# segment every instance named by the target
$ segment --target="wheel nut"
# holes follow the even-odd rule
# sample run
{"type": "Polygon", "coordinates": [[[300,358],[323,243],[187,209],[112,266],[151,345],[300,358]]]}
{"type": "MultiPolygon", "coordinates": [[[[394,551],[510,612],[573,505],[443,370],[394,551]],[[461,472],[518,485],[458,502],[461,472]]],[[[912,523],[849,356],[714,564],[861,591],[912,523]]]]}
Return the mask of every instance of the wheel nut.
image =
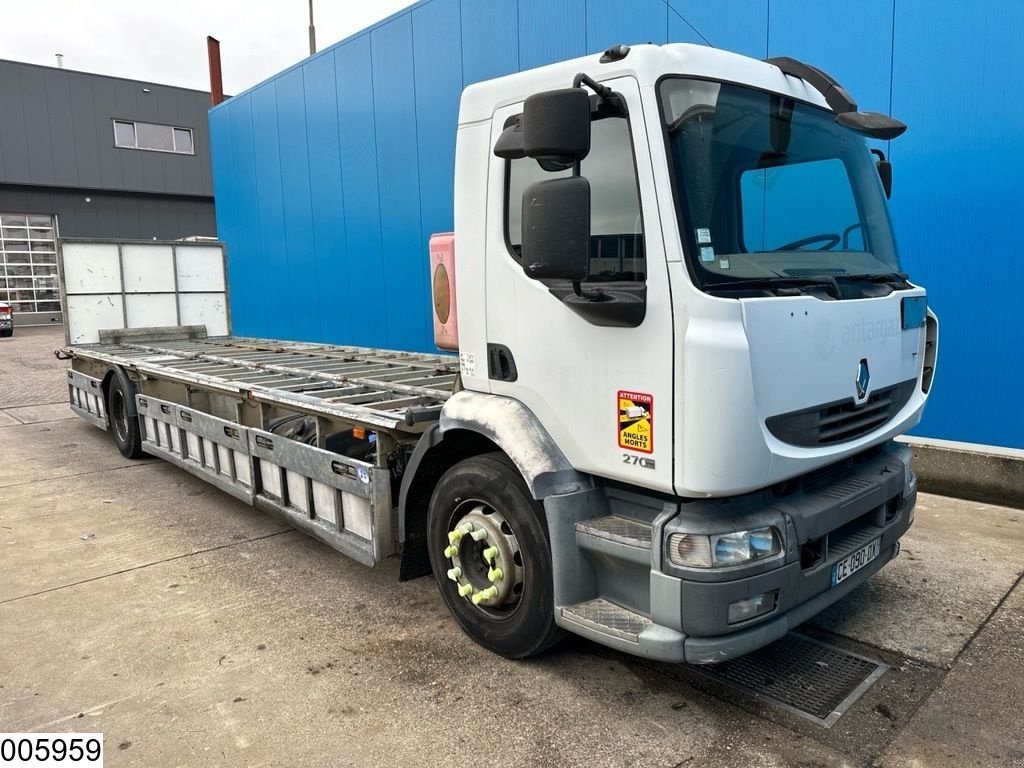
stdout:
{"type": "Polygon", "coordinates": [[[503,571],[499,568],[491,568],[488,572],[487,576],[489,581],[493,583],[500,581],[503,577],[503,571]]]}
{"type": "Polygon", "coordinates": [[[497,547],[491,546],[483,551],[482,555],[486,561],[491,565],[498,553],[497,547]]]}
{"type": "Polygon", "coordinates": [[[451,545],[445,549],[443,553],[446,558],[451,558],[455,557],[458,553],[458,547],[451,545]]]}
{"type": "Polygon", "coordinates": [[[463,535],[462,531],[458,529],[448,532],[448,539],[451,545],[457,544],[461,539],[463,535]]]}
{"type": "Polygon", "coordinates": [[[475,541],[480,541],[487,538],[487,533],[486,529],[481,528],[472,532],[470,537],[475,541]]]}
{"type": "Polygon", "coordinates": [[[484,601],[497,596],[498,592],[497,587],[491,586],[472,595],[472,602],[476,605],[484,601]]]}
{"type": "MultiPolygon", "coordinates": [[[[473,593],[473,586],[470,584],[459,585],[458,594],[462,597],[466,597],[473,593]]],[[[476,601],[474,595],[474,603],[476,601]]]]}
{"type": "Polygon", "coordinates": [[[457,567],[453,567],[447,571],[447,577],[452,580],[457,582],[461,576],[461,568],[457,567]]]}

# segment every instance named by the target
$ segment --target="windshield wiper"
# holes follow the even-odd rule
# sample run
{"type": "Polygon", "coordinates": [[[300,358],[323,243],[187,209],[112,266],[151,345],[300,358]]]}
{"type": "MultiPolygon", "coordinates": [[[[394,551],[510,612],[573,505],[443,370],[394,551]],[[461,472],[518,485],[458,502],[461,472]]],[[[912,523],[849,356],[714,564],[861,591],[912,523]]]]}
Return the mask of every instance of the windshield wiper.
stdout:
{"type": "Polygon", "coordinates": [[[749,279],[742,279],[710,283],[703,285],[705,289],[786,288],[798,289],[810,286],[823,286],[827,288],[830,295],[838,299],[840,295],[839,287],[834,277],[830,276],[802,277],[795,277],[780,276],[749,279]]]}

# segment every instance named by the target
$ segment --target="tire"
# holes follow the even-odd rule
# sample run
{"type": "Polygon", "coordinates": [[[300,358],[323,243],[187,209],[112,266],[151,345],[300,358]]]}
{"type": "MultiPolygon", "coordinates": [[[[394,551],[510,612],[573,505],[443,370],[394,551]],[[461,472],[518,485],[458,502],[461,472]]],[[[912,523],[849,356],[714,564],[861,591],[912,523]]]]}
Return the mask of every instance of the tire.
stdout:
{"type": "Polygon", "coordinates": [[[134,402],[135,389],[124,374],[116,370],[109,384],[107,396],[107,407],[108,421],[114,441],[123,456],[130,459],[139,459],[145,457],[142,445],[142,439],[137,415],[131,415],[134,410],[128,404],[134,402]]]}
{"type": "Polygon", "coordinates": [[[0,337],[12,337],[13,335],[13,329],[7,329],[0,331],[0,337]]]}
{"type": "Polygon", "coordinates": [[[517,468],[501,453],[492,453],[466,459],[453,466],[441,477],[431,497],[427,520],[428,548],[432,569],[446,605],[464,632],[482,647],[509,659],[520,659],[539,654],[560,640],[564,633],[555,625],[552,565],[548,533],[542,505],[533,499],[517,468]],[[485,539],[475,540],[464,532],[456,542],[451,541],[449,534],[471,522],[476,533],[487,532],[485,539]],[[475,604],[474,599],[491,588],[502,593],[475,604]],[[490,554],[490,565],[485,558],[489,548],[498,551],[490,554]],[[499,569],[503,572],[497,579],[490,578],[499,569]],[[450,575],[457,568],[460,573],[450,575]]]}

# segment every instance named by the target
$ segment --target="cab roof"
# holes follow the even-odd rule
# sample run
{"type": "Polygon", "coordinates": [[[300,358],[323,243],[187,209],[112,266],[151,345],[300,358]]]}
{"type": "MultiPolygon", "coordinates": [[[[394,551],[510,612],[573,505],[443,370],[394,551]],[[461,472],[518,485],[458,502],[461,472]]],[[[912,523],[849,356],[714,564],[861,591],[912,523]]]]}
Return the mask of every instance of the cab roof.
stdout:
{"type": "Polygon", "coordinates": [[[540,91],[570,87],[576,74],[582,71],[599,81],[626,76],[635,78],[641,88],[653,86],[661,77],[668,75],[690,76],[736,83],[789,96],[827,109],[828,105],[820,92],[801,79],[783,74],[779,67],[760,60],[702,45],[678,43],[665,45],[633,45],[624,58],[606,63],[601,62],[602,54],[594,54],[541,67],[470,85],[462,93],[459,120],[460,125],[489,120],[497,108],[524,101],[527,96],[540,91]]]}

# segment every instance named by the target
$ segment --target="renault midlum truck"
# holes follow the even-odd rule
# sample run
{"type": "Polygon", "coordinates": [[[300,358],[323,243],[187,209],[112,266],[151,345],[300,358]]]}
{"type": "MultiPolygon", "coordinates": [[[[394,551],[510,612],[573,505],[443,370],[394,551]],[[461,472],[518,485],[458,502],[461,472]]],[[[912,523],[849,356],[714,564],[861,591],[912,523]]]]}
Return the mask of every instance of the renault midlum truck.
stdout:
{"type": "Polygon", "coordinates": [[[216,243],[61,243],[71,408],[112,435],[123,455],[165,459],[368,565],[399,554],[403,579],[432,573],[456,623],[476,642],[506,658],[539,654],[568,631],[628,653],[669,662],[714,663],[763,647],[852,591],[896,556],[913,517],[917,486],[908,448],[892,440],[918,424],[934,377],[938,327],[922,289],[901,269],[887,207],[893,172],[881,149],[906,127],[888,116],[863,111],[829,75],[793,59],[756,60],[706,47],[677,45],[623,47],[469,86],[461,96],[455,168],[454,233],[435,235],[429,247],[436,341],[454,356],[231,336],[222,250],[216,243]]]}

